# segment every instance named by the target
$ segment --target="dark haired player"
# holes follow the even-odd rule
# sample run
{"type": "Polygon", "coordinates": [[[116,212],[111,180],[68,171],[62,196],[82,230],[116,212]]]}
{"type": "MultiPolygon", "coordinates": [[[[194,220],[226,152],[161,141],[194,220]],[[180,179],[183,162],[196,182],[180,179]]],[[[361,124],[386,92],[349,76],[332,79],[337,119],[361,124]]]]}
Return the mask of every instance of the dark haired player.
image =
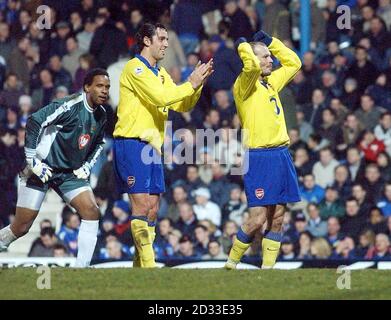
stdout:
{"type": "Polygon", "coordinates": [[[155,236],[155,222],[159,204],[160,194],[165,191],[164,184],[163,166],[161,160],[161,149],[163,142],[165,127],[169,109],[181,112],[189,111],[193,108],[200,96],[203,85],[212,71],[212,61],[202,64],[200,62],[184,84],[177,86],[164,68],[160,68],[157,63],[164,58],[168,43],[168,34],[166,29],[163,25],[146,23],[141,27],[136,36],[140,53],[126,64],[120,78],[120,99],[117,111],[118,118],[114,133],[114,169],[120,191],[128,194],[132,207],[131,230],[136,249],[133,266],[144,267],[155,267],[154,251],[152,246],[155,236]]]}
{"type": "Polygon", "coordinates": [[[108,73],[102,69],[93,69],[86,75],[83,86],[84,92],[68,96],[60,100],[55,100],[30,116],[27,122],[26,129],[25,151],[27,166],[20,175],[20,185],[15,218],[12,224],[0,230],[0,251],[6,250],[11,243],[28,232],[40,209],[46,193],[49,188],[53,189],[80,214],[82,219],[78,237],[78,251],[76,263],[76,267],[85,267],[90,264],[96,243],[100,213],[92,192],[89,181],[90,172],[103,148],[104,142],[104,130],[106,123],[106,113],[102,105],[107,101],[110,85],[108,73]]]}

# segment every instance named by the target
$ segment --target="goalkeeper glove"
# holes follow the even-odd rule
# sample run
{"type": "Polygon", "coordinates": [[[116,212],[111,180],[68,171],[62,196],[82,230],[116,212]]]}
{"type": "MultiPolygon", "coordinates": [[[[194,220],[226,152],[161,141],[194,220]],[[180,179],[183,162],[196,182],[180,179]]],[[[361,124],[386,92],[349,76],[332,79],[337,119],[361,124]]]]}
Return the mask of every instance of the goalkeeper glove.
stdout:
{"type": "Polygon", "coordinates": [[[254,34],[253,40],[257,42],[262,42],[267,46],[269,46],[270,45],[272,41],[272,37],[262,30],[261,30],[254,34]]]}
{"type": "Polygon", "coordinates": [[[87,180],[90,175],[91,169],[90,165],[88,163],[84,163],[83,166],[78,169],[73,171],[74,175],[79,179],[82,179],[87,180]]]}
{"type": "Polygon", "coordinates": [[[51,168],[46,164],[40,161],[39,159],[35,158],[27,158],[26,160],[30,170],[44,183],[46,183],[52,175],[52,168],[51,168]]]}
{"type": "Polygon", "coordinates": [[[242,37],[241,37],[237,39],[234,44],[236,50],[237,50],[240,44],[244,42],[247,42],[246,38],[242,37]]]}

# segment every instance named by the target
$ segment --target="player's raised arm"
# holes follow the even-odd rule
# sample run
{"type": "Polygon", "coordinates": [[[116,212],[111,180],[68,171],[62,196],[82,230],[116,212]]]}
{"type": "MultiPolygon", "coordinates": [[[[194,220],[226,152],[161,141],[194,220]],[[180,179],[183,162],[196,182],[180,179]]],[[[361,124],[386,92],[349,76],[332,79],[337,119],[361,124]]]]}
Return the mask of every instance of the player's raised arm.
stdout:
{"type": "Polygon", "coordinates": [[[280,68],[272,72],[271,76],[268,77],[268,82],[278,91],[282,90],[282,89],[294,76],[301,67],[301,61],[295,52],[284,45],[281,41],[276,38],[271,37],[262,30],[257,32],[254,36],[254,41],[259,41],[265,43],[272,54],[279,60],[281,64],[280,68]]]}
{"type": "Polygon", "coordinates": [[[147,75],[142,74],[137,74],[137,71],[126,68],[123,75],[121,77],[125,86],[126,83],[131,84],[132,88],[136,93],[139,96],[145,101],[158,107],[162,107],[169,106],[193,95],[196,90],[202,85],[202,79],[195,79],[195,81],[188,81],[181,85],[170,86],[168,89],[160,85],[155,86],[153,81],[146,81],[147,75]]]}
{"type": "MultiPolygon", "coordinates": [[[[197,88],[193,95],[184,99],[183,101],[173,104],[168,108],[178,112],[187,112],[191,110],[195,105],[200,97],[202,91],[203,85],[211,74],[214,72],[213,67],[213,58],[206,63],[202,64],[199,62],[195,69],[189,77],[189,82],[197,82],[201,81],[201,85],[197,88]],[[193,78],[198,78],[196,80],[193,78]]],[[[176,86],[174,82],[167,72],[167,74],[170,86],[176,86]]]]}
{"type": "Polygon", "coordinates": [[[254,53],[250,45],[245,38],[239,38],[235,43],[236,48],[237,46],[238,53],[243,63],[243,68],[241,73],[236,81],[234,85],[236,90],[238,91],[239,97],[244,101],[250,94],[254,90],[256,82],[257,82],[261,74],[261,69],[259,60],[254,53]]]}

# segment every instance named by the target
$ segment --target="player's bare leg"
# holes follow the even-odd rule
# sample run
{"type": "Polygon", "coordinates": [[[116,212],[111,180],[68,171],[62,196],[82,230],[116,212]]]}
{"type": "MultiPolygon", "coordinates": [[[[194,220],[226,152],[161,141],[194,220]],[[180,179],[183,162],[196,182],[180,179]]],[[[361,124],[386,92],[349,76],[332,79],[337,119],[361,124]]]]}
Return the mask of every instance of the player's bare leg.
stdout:
{"type": "Polygon", "coordinates": [[[5,251],[12,242],[28,233],[29,230],[38,214],[38,211],[26,208],[17,207],[15,216],[14,220],[12,224],[0,230],[0,252],[5,251]]]}
{"type": "Polygon", "coordinates": [[[277,205],[269,206],[267,214],[267,226],[262,243],[262,256],[263,254],[262,263],[262,269],[270,269],[274,266],[280,250],[281,241],[282,235],[281,231],[284,214],[286,205],[277,204],[277,205]]]}
{"type": "Polygon", "coordinates": [[[133,262],[134,267],[145,267],[147,268],[156,266],[153,248],[154,233],[154,221],[156,220],[158,204],[159,204],[159,195],[154,195],[143,193],[137,194],[129,194],[129,198],[131,202],[132,210],[132,217],[131,230],[136,250],[133,262]],[[152,230],[153,234],[151,234],[152,230]]]}
{"type": "Polygon", "coordinates": [[[250,246],[256,233],[260,231],[266,221],[267,213],[267,207],[253,207],[248,210],[250,215],[247,222],[243,224],[238,233],[229,254],[229,257],[225,265],[225,269],[235,269],[240,260],[245,252],[250,246]]]}
{"type": "Polygon", "coordinates": [[[76,267],[89,267],[95,248],[97,240],[97,236],[99,225],[100,212],[97,204],[93,195],[92,191],[88,190],[84,191],[75,197],[71,202],[71,206],[77,210],[81,217],[81,223],[78,236],[78,252],[76,262],[76,267]]]}

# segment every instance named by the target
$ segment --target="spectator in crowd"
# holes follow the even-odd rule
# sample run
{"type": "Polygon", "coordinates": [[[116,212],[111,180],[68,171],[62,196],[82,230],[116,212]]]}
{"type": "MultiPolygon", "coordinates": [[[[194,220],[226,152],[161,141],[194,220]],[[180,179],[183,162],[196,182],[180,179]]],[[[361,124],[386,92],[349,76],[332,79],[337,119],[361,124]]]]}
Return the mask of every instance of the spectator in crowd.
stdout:
{"type": "Polygon", "coordinates": [[[329,243],[323,238],[316,238],[312,241],[311,246],[311,251],[310,249],[311,254],[314,259],[327,259],[330,257],[332,252],[329,243]]]}
{"type": "Polygon", "coordinates": [[[339,231],[341,230],[341,226],[339,221],[338,218],[334,217],[329,217],[327,221],[327,232],[326,239],[333,248],[337,243],[340,240],[345,236],[339,231]]]}
{"type": "Polygon", "coordinates": [[[385,148],[388,155],[391,156],[391,114],[390,112],[386,112],[381,115],[379,123],[375,128],[374,130],[374,134],[377,140],[383,142],[385,148]]]}
{"type": "Polygon", "coordinates": [[[294,244],[292,240],[289,236],[284,236],[281,241],[281,252],[278,260],[287,261],[295,259],[294,244]]]}
{"type": "Polygon", "coordinates": [[[19,123],[20,126],[24,128],[26,127],[27,120],[30,115],[31,115],[32,111],[32,100],[30,96],[26,95],[23,95],[19,97],[19,104],[18,102],[20,112],[19,123]]]}
{"type": "Polygon", "coordinates": [[[91,41],[90,48],[90,53],[95,56],[97,63],[98,67],[106,68],[113,63],[116,62],[121,53],[127,52],[126,36],[125,32],[117,27],[115,23],[109,16],[111,14],[102,14],[97,16],[103,20],[101,25],[95,31],[91,41]],[[105,45],[109,43],[111,45],[105,45]]]}
{"type": "Polygon", "coordinates": [[[70,257],[66,247],[64,245],[60,244],[55,244],[53,248],[53,257],[58,258],[70,257]]]}
{"type": "Polygon", "coordinates": [[[247,204],[243,203],[241,200],[241,195],[242,191],[240,187],[241,186],[236,185],[231,188],[230,193],[230,200],[223,206],[222,213],[222,224],[229,220],[233,221],[238,225],[242,225],[243,221],[242,217],[243,213],[247,208],[247,204]]]}
{"type": "Polygon", "coordinates": [[[307,229],[311,234],[314,237],[322,237],[326,236],[327,232],[327,223],[321,219],[319,208],[316,204],[312,203],[309,203],[307,207],[307,211],[309,216],[307,229]]]}
{"type": "Polygon", "coordinates": [[[172,26],[178,36],[179,40],[181,44],[185,55],[186,55],[195,50],[198,44],[201,33],[203,28],[202,19],[202,13],[201,8],[199,3],[189,0],[180,0],[176,5],[173,12],[172,21],[172,26]]]}
{"type": "Polygon", "coordinates": [[[101,258],[101,259],[108,260],[127,260],[131,257],[124,250],[124,246],[117,240],[113,239],[109,241],[108,241],[105,248],[105,253],[101,258]]]}
{"type": "Polygon", "coordinates": [[[212,180],[209,185],[209,189],[211,193],[211,200],[217,204],[221,208],[229,200],[230,196],[229,191],[231,187],[229,181],[227,177],[224,173],[222,165],[219,164],[218,161],[214,161],[211,165],[212,180]]]}
{"type": "Polygon", "coordinates": [[[176,257],[180,258],[184,258],[188,260],[196,260],[202,257],[196,252],[195,252],[193,244],[190,237],[186,235],[184,237],[183,235],[179,242],[179,250],[176,257]]]}
{"type": "Polygon", "coordinates": [[[114,230],[117,238],[121,243],[126,244],[131,243],[131,239],[130,226],[131,223],[129,219],[130,213],[129,203],[123,200],[119,200],[114,203],[114,205],[112,210],[112,214],[115,219],[114,230]]]}
{"type": "Polygon", "coordinates": [[[391,249],[389,237],[385,234],[381,233],[377,235],[376,234],[375,245],[375,246],[370,248],[367,253],[365,257],[366,259],[379,260],[391,260],[391,249]]]}
{"type": "Polygon", "coordinates": [[[385,151],[385,146],[383,142],[377,139],[375,135],[372,131],[368,130],[366,130],[363,134],[362,140],[360,142],[359,147],[362,152],[363,152],[365,159],[368,163],[372,162],[376,163],[377,162],[377,158],[380,153],[385,151]]]}
{"type": "Polygon", "coordinates": [[[321,203],[319,202],[323,200],[325,192],[323,188],[317,184],[315,184],[315,178],[313,174],[308,174],[304,176],[303,180],[303,184],[300,189],[302,199],[308,202],[321,203]]]}
{"type": "Polygon", "coordinates": [[[304,181],[303,180],[303,177],[307,175],[312,173],[312,170],[313,164],[310,159],[309,156],[307,149],[304,147],[300,147],[295,151],[294,156],[294,163],[297,174],[300,182],[304,181]]]}
{"type": "Polygon", "coordinates": [[[356,254],[357,258],[364,258],[369,249],[373,247],[375,243],[375,234],[372,230],[366,229],[359,235],[359,240],[356,249],[356,254]]]}
{"type": "Polygon", "coordinates": [[[387,153],[383,152],[379,154],[377,160],[377,164],[381,173],[381,175],[385,181],[391,181],[391,158],[387,153]]]}
{"type": "Polygon", "coordinates": [[[39,72],[40,86],[39,88],[35,89],[32,93],[32,95],[33,111],[37,111],[37,109],[50,103],[54,94],[55,87],[52,74],[51,73],[49,69],[44,68],[39,72]]]}
{"type": "Polygon", "coordinates": [[[297,250],[297,254],[296,258],[298,259],[302,259],[306,260],[307,259],[311,259],[311,244],[313,237],[310,232],[306,231],[300,233],[297,245],[298,246],[297,250]]]}
{"type": "MultiPolygon", "coordinates": [[[[81,55],[80,54],[78,62],[78,66],[75,72],[73,84],[73,91],[77,92],[81,90],[83,85],[83,81],[87,73],[93,68],[95,64],[95,60],[93,56],[88,53],[85,53],[81,55]]],[[[112,79],[111,74],[110,77],[112,79]]]]}
{"type": "Polygon", "coordinates": [[[22,86],[22,84],[19,80],[17,75],[13,73],[9,73],[6,78],[3,89],[0,94],[0,119],[1,120],[5,118],[5,110],[10,107],[14,107],[17,106],[20,98],[24,93],[22,86]],[[1,116],[1,113],[3,113],[3,116],[1,116]]]}
{"type": "Polygon", "coordinates": [[[178,205],[179,213],[179,219],[176,224],[175,226],[183,235],[187,235],[191,236],[193,234],[194,230],[198,223],[198,221],[197,217],[194,213],[192,205],[191,206],[188,202],[184,202],[178,205]]]}
{"type": "Polygon", "coordinates": [[[65,216],[60,230],[58,234],[58,237],[63,243],[66,247],[68,252],[75,257],[77,254],[78,244],[77,242],[80,224],[80,217],[75,213],[69,210],[65,216]]]}
{"type": "Polygon", "coordinates": [[[370,62],[368,58],[368,54],[366,48],[358,45],[355,49],[355,60],[348,70],[347,77],[351,77],[357,80],[358,87],[358,91],[362,94],[370,84],[374,83],[377,76],[377,70],[375,66],[370,62]]]}
{"type": "Polygon", "coordinates": [[[320,215],[322,219],[322,220],[326,220],[331,216],[337,217],[338,218],[342,218],[345,214],[345,210],[343,202],[339,199],[339,194],[336,188],[332,187],[327,187],[326,190],[325,194],[325,198],[321,201],[319,205],[320,215]]]}
{"type": "Polygon", "coordinates": [[[334,183],[334,169],[338,166],[338,162],[335,158],[331,148],[327,147],[320,151],[320,160],[314,164],[313,170],[312,172],[315,178],[315,183],[321,187],[324,188],[334,183]]]}
{"type": "Polygon", "coordinates": [[[207,85],[211,90],[213,92],[217,91],[220,89],[227,90],[231,89],[235,81],[241,70],[241,62],[237,54],[232,49],[227,47],[224,40],[218,35],[213,35],[209,40],[210,50],[212,54],[214,61],[214,73],[210,77],[208,81],[207,85]]]}
{"type": "Polygon", "coordinates": [[[360,93],[358,87],[357,80],[353,78],[346,78],[344,84],[344,91],[341,99],[342,99],[343,104],[351,111],[355,111],[359,106],[360,98],[360,93]]]}
{"type": "Polygon", "coordinates": [[[79,49],[78,40],[74,37],[69,37],[66,41],[66,45],[67,53],[62,59],[62,64],[65,70],[69,72],[73,80],[75,77],[75,75],[79,64],[79,60],[80,56],[84,53],[83,51],[79,49]]]}
{"type": "Polygon", "coordinates": [[[352,182],[357,182],[362,180],[364,176],[365,172],[365,165],[366,167],[365,159],[361,157],[360,151],[357,147],[353,146],[350,146],[347,150],[347,154],[346,159],[347,163],[346,164],[349,170],[350,175],[352,182]]]}
{"type": "Polygon", "coordinates": [[[322,121],[322,113],[326,106],[325,103],[325,97],[323,91],[320,89],[315,89],[312,94],[312,96],[311,103],[303,106],[303,111],[305,116],[305,120],[314,128],[320,128],[322,121]]]}
{"type": "Polygon", "coordinates": [[[345,237],[345,238],[339,241],[330,258],[338,260],[340,259],[345,260],[352,260],[357,258],[355,251],[355,244],[354,240],[350,237],[345,237]]]}
{"type": "Polygon", "coordinates": [[[169,242],[169,236],[170,234],[173,230],[173,226],[172,221],[168,218],[164,218],[158,222],[158,230],[156,239],[154,243],[154,247],[156,259],[159,260],[165,259],[170,256],[173,255],[173,251],[172,247],[169,242]]]}
{"type": "Polygon", "coordinates": [[[197,189],[194,191],[195,203],[193,207],[194,212],[198,220],[206,219],[210,219],[216,226],[221,226],[221,213],[220,209],[216,203],[210,201],[211,195],[209,189],[203,187],[197,189]]]}
{"type": "Polygon", "coordinates": [[[178,221],[180,216],[179,211],[179,205],[188,201],[187,193],[185,189],[182,185],[180,185],[173,188],[173,200],[171,204],[169,206],[167,212],[167,218],[168,218],[175,223],[178,221]]]}
{"type": "Polygon", "coordinates": [[[300,135],[300,140],[301,140],[307,143],[311,134],[312,134],[314,129],[313,128],[311,124],[305,120],[305,115],[301,107],[297,105],[296,110],[296,125],[299,131],[300,135]]]}
{"type": "Polygon", "coordinates": [[[35,240],[32,245],[28,254],[29,257],[53,257],[54,255],[54,246],[59,242],[55,234],[55,233],[54,229],[50,227],[45,227],[47,228],[43,228],[40,232],[40,237],[35,240]]]}
{"type": "Polygon", "coordinates": [[[298,148],[305,148],[306,145],[305,142],[300,139],[300,133],[298,128],[291,128],[290,130],[289,128],[288,134],[290,139],[290,143],[289,150],[294,154],[298,148]]]}
{"type": "Polygon", "coordinates": [[[351,195],[352,182],[351,181],[350,174],[348,168],[344,165],[339,165],[335,168],[334,173],[334,182],[332,186],[337,192],[338,193],[338,197],[344,201],[345,200],[351,195]]]}
{"type": "Polygon", "coordinates": [[[377,203],[377,206],[382,212],[385,217],[391,216],[391,181],[390,181],[386,183],[384,187],[384,195],[382,199],[377,203]]]}
{"type": "Polygon", "coordinates": [[[211,239],[210,238],[209,232],[207,228],[203,225],[198,224],[194,230],[194,232],[195,244],[194,249],[197,254],[202,256],[208,253],[208,245],[211,239]]]}
{"type": "Polygon", "coordinates": [[[267,33],[274,37],[281,39],[281,41],[290,39],[290,24],[289,13],[287,9],[280,3],[276,0],[264,0],[265,5],[264,14],[262,24],[262,29],[267,33]]]}
{"type": "MultiPolygon", "coordinates": [[[[227,18],[229,25],[229,32],[228,36],[235,42],[239,37],[244,37],[250,39],[254,31],[249,18],[247,14],[239,7],[237,0],[226,0],[225,3],[225,14],[227,18]]],[[[281,38],[280,36],[277,37],[281,38]]],[[[278,35],[273,35],[276,36],[278,35]]]]}
{"type": "Polygon", "coordinates": [[[382,113],[382,111],[379,107],[375,106],[375,104],[373,98],[369,95],[365,94],[361,96],[360,103],[360,107],[359,109],[355,111],[355,114],[362,125],[369,130],[373,130],[376,126],[378,123],[382,113]]]}
{"type": "Polygon", "coordinates": [[[202,259],[205,260],[226,260],[228,256],[227,255],[227,254],[223,252],[223,249],[220,243],[216,240],[211,240],[208,244],[208,253],[202,256],[202,259]]]}
{"type": "Polygon", "coordinates": [[[304,213],[300,212],[298,213],[297,213],[294,219],[294,232],[291,233],[291,237],[292,239],[295,243],[297,242],[301,233],[307,231],[308,227],[308,224],[307,219],[304,213]]]}
{"type": "Polygon", "coordinates": [[[359,215],[359,209],[358,201],[354,198],[348,198],[345,205],[346,215],[342,220],[341,227],[341,231],[346,235],[352,237],[356,241],[358,240],[358,236],[365,226],[366,220],[365,216],[359,215]]]}
{"type": "Polygon", "coordinates": [[[235,238],[238,231],[238,225],[233,221],[229,220],[224,223],[223,232],[222,236],[220,237],[219,241],[222,245],[224,254],[229,254],[229,252],[232,246],[234,240],[234,236],[235,238]]]}
{"type": "Polygon", "coordinates": [[[334,149],[336,145],[339,145],[343,143],[342,137],[342,131],[340,127],[336,121],[336,115],[334,111],[330,108],[327,108],[323,110],[322,115],[322,123],[319,132],[320,135],[329,142],[331,147],[334,149]]]}
{"type": "Polygon", "coordinates": [[[177,256],[179,251],[180,243],[180,239],[182,238],[182,234],[179,230],[175,229],[171,231],[168,236],[168,241],[171,248],[171,250],[169,253],[169,255],[170,257],[177,256]]]}
{"type": "Polygon", "coordinates": [[[195,190],[201,187],[204,187],[204,183],[201,180],[199,176],[199,169],[197,165],[188,165],[187,169],[186,178],[187,182],[185,187],[186,189],[187,194],[191,196],[189,200],[193,200],[193,194],[195,190]]]}
{"type": "Polygon", "coordinates": [[[387,227],[384,215],[380,209],[376,207],[371,208],[371,209],[369,213],[369,218],[367,223],[366,228],[372,230],[375,234],[384,233],[387,231],[387,227]]]}
{"type": "Polygon", "coordinates": [[[165,52],[165,56],[160,65],[170,72],[171,68],[177,67],[180,69],[186,65],[186,58],[183,49],[176,33],[171,26],[171,22],[170,11],[166,10],[159,18],[160,22],[168,28],[167,33],[168,31],[168,46],[165,52]]]}
{"type": "Polygon", "coordinates": [[[381,197],[382,187],[384,183],[384,181],[380,174],[380,170],[376,164],[371,163],[366,166],[365,171],[365,177],[363,180],[362,184],[365,190],[367,191],[368,199],[371,203],[376,203],[381,197]]]}

